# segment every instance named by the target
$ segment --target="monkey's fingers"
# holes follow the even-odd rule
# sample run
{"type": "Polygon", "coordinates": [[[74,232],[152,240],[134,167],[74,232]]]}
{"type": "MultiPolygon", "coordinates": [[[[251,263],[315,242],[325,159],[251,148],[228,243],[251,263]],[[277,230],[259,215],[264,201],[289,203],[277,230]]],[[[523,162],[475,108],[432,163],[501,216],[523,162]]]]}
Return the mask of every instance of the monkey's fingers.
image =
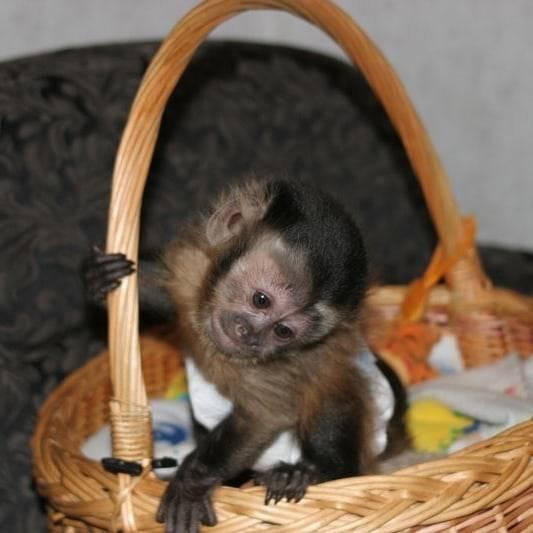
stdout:
{"type": "Polygon", "coordinates": [[[156,512],[156,521],[159,523],[164,523],[165,521],[166,511],[166,507],[163,502],[163,499],[160,503],[156,512]]]}
{"type": "Polygon", "coordinates": [[[84,268],[83,275],[86,292],[89,298],[98,301],[103,299],[108,293],[117,288],[120,284],[120,280],[126,276],[131,275],[135,270],[134,263],[126,258],[123,254],[111,254],[106,256],[92,257],[86,264],[84,268]]]}
{"type": "Polygon", "coordinates": [[[173,523],[173,528],[168,530],[166,533],[197,533],[199,530],[199,510],[196,502],[186,501],[181,501],[174,513],[175,520],[173,523]]]}
{"type": "Polygon", "coordinates": [[[285,495],[285,491],[290,479],[290,474],[286,467],[287,465],[282,464],[268,471],[259,478],[260,483],[266,487],[265,501],[265,505],[269,504],[272,499],[276,505],[285,495]]]}
{"type": "Polygon", "coordinates": [[[101,272],[112,272],[121,269],[130,268],[134,268],[135,263],[131,260],[127,259],[124,254],[108,254],[110,255],[98,256],[92,256],[85,262],[84,267],[87,275],[95,275],[101,272]]]}
{"type": "Polygon", "coordinates": [[[108,253],[101,251],[98,247],[94,246],[92,250],[91,257],[91,261],[98,263],[103,263],[120,259],[126,259],[125,254],[121,253],[108,253]]]}
{"type": "Polygon", "coordinates": [[[122,253],[103,253],[98,247],[94,246],[91,254],[85,261],[83,265],[84,269],[88,273],[91,271],[98,271],[100,267],[105,268],[108,266],[117,265],[128,265],[133,266],[134,262],[130,260],[122,253]]]}
{"type": "Polygon", "coordinates": [[[87,282],[96,282],[101,281],[102,283],[113,281],[118,281],[122,278],[135,272],[135,268],[133,262],[126,260],[124,261],[116,262],[99,265],[94,265],[86,269],[85,278],[87,282]]]}
{"type": "Polygon", "coordinates": [[[214,526],[217,522],[217,518],[209,494],[200,495],[196,498],[184,497],[183,492],[183,487],[179,480],[174,479],[170,483],[162,497],[156,515],[157,522],[165,524],[165,533],[198,533],[202,524],[209,526],[214,526]]]}
{"type": "Polygon", "coordinates": [[[104,300],[107,295],[108,294],[114,290],[120,285],[120,281],[115,281],[117,282],[112,282],[102,287],[98,287],[93,290],[93,297],[98,299],[100,300],[104,300]]]}
{"type": "Polygon", "coordinates": [[[176,482],[174,477],[169,483],[160,501],[156,514],[156,522],[168,524],[170,521],[171,515],[174,515],[173,511],[177,509],[179,502],[179,492],[176,488],[176,482]]]}
{"type": "Polygon", "coordinates": [[[202,524],[211,526],[216,524],[216,518],[212,509],[210,511],[206,509],[206,505],[208,498],[204,499],[201,498],[197,500],[182,499],[177,508],[177,513],[175,513],[175,521],[173,524],[174,529],[170,529],[168,533],[199,533],[202,524]],[[211,513],[214,516],[207,516],[211,513]]]}
{"type": "Polygon", "coordinates": [[[171,507],[172,501],[174,499],[170,493],[169,489],[167,488],[160,501],[156,514],[156,521],[160,523],[165,523],[167,516],[169,513],[169,507],[171,507]]]}
{"type": "Polygon", "coordinates": [[[295,469],[290,475],[289,480],[285,489],[285,499],[289,502],[293,500],[297,501],[296,496],[301,490],[303,480],[305,473],[300,469],[295,469]]]}
{"type": "Polygon", "coordinates": [[[276,472],[273,477],[271,483],[269,487],[270,496],[269,501],[274,498],[274,503],[276,504],[285,497],[286,489],[289,482],[290,476],[288,472],[276,472]]]}
{"type": "Polygon", "coordinates": [[[303,462],[302,463],[292,464],[281,463],[276,467],[256,478],[256,482],[266,487],[265,502],[266,506],[272,500],[276,503],[285,497],[288,502],[293,501],[298,502],[303,498],[310,484],[315,483],[317,478],[315,468],[303,462]]]}
{"type": "Polygon", "coordinates": [[[90,281],[86,282],[86,292],[90,299],[97,302],[102,301],[107,295],[109,293],[119,287],[121,281],[105,281],[100,280],[96,281],[90,281]]]}
{"type": "Polygon", "coordinates": [[[199,528],[193,529],[192,525],[194,521],[193,515],[193,510],[190,506],[190,502],[185,502],[181,500],[178,493],[170,494],[168,490],[163,496],[156,515],[156,520],[165,525],[165,533],[196,533],[199,528]]]}
{"type": "Polygon", "coordinates": [[[294,498],[294,502],[299,502],[305,495],[309,486],[317,482],[317,477],[315,471],[310,469],[302,469],[301,476],[299,486],[295,489],[294,498]]]}
{"type": "Polygon", "coordinates": [[[218,521],[213,505],[211,498],[208,494],[202,501],[201,524],[208,526],[212,526],[216,525],[218,521]]]}

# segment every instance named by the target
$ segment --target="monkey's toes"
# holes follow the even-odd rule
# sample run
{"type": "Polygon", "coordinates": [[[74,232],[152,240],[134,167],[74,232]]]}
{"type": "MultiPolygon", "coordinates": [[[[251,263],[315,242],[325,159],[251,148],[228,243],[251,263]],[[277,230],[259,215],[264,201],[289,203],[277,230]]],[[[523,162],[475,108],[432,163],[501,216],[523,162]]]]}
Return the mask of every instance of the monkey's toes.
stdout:
{"type": "Polygon", "coordinates": [[[266,487],[265,502],[267,506],[272,499],[276,503],[285,498],[288,502],[292,501],[297,502],[303,498],[309,485],[313,484],[316,480],[316,471],[312,466],[304,463],[291,464],[281,463],[278,466],[260,475],[256,478],[256,482],[266,487]]]}

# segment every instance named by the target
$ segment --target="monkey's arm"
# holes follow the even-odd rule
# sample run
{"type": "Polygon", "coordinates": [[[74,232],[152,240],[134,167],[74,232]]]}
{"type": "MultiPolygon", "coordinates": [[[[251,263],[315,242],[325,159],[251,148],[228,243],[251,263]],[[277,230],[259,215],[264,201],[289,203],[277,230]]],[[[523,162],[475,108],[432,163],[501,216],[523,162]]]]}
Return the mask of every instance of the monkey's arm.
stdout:
{"type": "Polygon", "coordinates": [[[225,480],[235,477],[247,468],[251,467],[264,448],[274,439],[275,431],[258,426],[253,417],[249,414],[232,412],[204,438],[196,449],[186,458],[169,484],[162,498],[157,515],[157,520],[165,523],[165,532],[196,533],[202,525],[215,525],[216,517],[211,500],[211,495],[214,488],[225,480]]]}
{"type": "Polygon", "coordinates": [[[84,263],[82,273],[87,299],[98,306],[103,306],[108,293],[116,289],[120,285],[121,279],[131,274],[137,270],[138,274],[139,297],[141,309],[160,318],[171,318],[175,313],[175,307],[169,294],[162,283],[167,275],[163,265],[158,262],[155,254],[140,259],[136,269],[134,262],[127,259],[125,255],[120,253],[108,254],[94,248],[92,253],[84,263]]]}

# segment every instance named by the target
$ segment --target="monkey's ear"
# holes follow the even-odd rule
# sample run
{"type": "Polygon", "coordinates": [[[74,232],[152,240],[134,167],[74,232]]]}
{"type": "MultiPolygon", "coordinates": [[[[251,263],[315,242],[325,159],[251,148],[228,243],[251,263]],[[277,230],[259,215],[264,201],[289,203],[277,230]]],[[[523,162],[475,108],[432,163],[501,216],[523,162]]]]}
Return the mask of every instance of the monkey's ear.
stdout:
{"type": "Polygon", "coordinates": [[[207,222],[206,229],[206,234],[208,241],[211,245],[216,245],[220,244],[241,232],[245,222],[243,213],[238,204],[234,202],[229,202],[224,205],[219,207],[210,217],[207,222]]]}
{"type": "Polygon", "coordinates": [[[218,201],[213,212],[207,222],[206,229],[206,236],[210,245],[218,245],[242,232],[245,226],[256,223],[264,217],[270,203],[265,182],[253,180],[242,185],[234,187],[218,201]]]}

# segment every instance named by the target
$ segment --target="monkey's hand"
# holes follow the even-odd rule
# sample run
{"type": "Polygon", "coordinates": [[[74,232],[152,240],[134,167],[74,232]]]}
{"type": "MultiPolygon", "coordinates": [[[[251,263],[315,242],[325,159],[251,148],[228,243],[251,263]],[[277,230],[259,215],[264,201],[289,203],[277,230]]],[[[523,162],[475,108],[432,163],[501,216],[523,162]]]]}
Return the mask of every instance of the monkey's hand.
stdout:
{"type": "Polygon", "coordinates": [[[103,252],[94,246],[92,253],[83,265],[82,272],[86,295],[90,301],[98,303],[104,300],[107,294],[119,287],[122,278],[131,274],[135,271],[134,263],[126,258],[124,254],[119,253],[107,254],[103,252]]]}
{"type": "Polygon", "coordinates": [[[255,483],[266,486],[265,506],[273,499],[276,504],[285,497],[288,502],[292,501],[297,502],[303,498],[309,485],[316,483],[319,479],[317,470],[312,464],[302,461],[295,464],[290,464],[282,462],[272,469],[260,474],[255,477],[255,483]]]}
{"type": "Polygon", "coordinates": [[[211,496],[212,491],[217,482],[207,474],[207,470],[203,465],[195,460],[194,452],[183,462],[175,476],[170,482],[161,500],[157,515],[157,522],[165,522],[165,533],[198,533],[201,525],[213,526],[218,522],[212,505],[211,496]]]}

